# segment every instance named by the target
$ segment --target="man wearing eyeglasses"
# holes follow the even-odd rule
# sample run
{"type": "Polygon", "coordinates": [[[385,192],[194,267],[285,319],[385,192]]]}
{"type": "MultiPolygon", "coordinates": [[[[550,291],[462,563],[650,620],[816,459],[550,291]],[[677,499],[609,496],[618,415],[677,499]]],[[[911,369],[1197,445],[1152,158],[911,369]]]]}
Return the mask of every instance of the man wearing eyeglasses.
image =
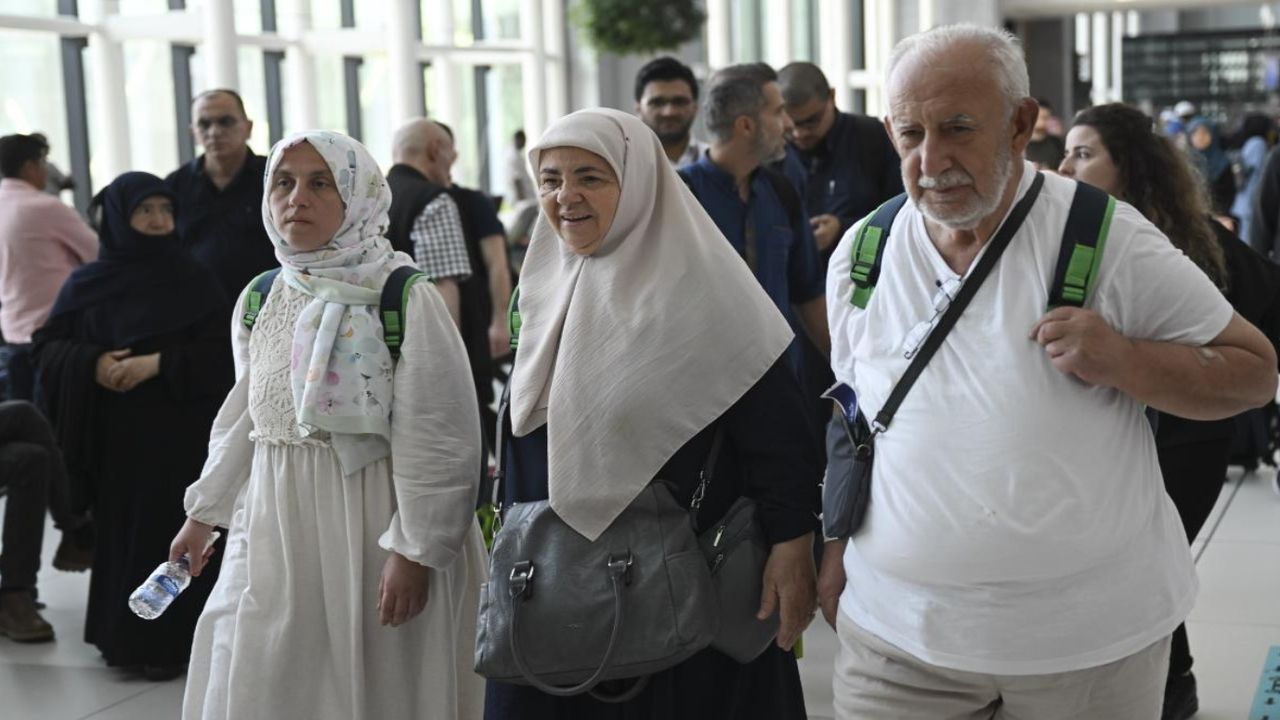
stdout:
{"type": "Polygon", "coordinates": [[[181,238],[195,256],[214,273],[224,288],[228,302],[232,302],[256,275],[277,265],[272,244],[266,235],[261,214],[266,157],[255,154],[247,145],[254,124],[247,116],[241,97],[232,89],[213,89],[200,94],[193,100],[191,129],[195,140],[205,153],[170,174],[165,181],[178,197],[177,228],[181,238]]]}
{"type": "Polygon", "coordinates": [[[637,74],[635,85],[636,115],[659,137],[670,163],[676,167],[699,161],[707,147],[692,137],[691,130],[697,111],[698,84],[692,69],[672,57],[660,57],[644,65],[637,74]]]}

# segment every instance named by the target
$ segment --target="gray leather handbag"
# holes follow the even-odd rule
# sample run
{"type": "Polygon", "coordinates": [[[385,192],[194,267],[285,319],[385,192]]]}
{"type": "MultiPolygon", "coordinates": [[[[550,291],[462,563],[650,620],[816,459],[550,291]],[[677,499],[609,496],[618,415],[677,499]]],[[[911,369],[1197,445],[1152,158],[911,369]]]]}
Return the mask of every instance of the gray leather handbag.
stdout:
{"type": "MultiPolygon", "coordinates": [[[[623,701],[637,694],[644,683],[638,682],[620,696],[605,697],[592,689],[605,680],[644,677],[678,664],[709,645],[720,627],[711,573],[694,531],[692,513],[676,501],[664,481],[650,483],[595,541],[589,541],[561,520],[546,501],[516,503],[506,510],[494,541],[488,581],[482,587],[474,669],[488,679],[532,686],[550,695],[565,696],[590,692],[601,700],[623,701]]],[[[500,413],[497,449],[499,498],[503,498],[505,397],[500,413]]]]}

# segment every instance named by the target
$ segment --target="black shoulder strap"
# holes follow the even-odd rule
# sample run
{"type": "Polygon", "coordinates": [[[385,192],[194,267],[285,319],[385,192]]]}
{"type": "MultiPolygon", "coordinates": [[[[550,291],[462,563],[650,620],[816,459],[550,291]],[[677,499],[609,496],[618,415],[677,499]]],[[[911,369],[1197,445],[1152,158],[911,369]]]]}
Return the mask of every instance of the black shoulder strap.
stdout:
{"type": "Polygon", "coordinates": [[[760,169],[765,175],[779,199],[786,213],[789,223],[794,227],[804,222],[803,212],[801,204],[801,199],[798,192],[786,175],[768,166],[762,165],[760,169]]]}
{"type": "Polygon", "coordinates": [[[1062,306],[1082,307],[1096,282],[1098,270],[1115,207],[1115,199],[1102,190],[1083,182],[1078,183],[1064,228],[1057,265],[1049,294],[1049,309],[1062,306]]]}
{"type": "Polygon", "coordinates": [[[1037,172],[1034,181],[1025,196],[1016,205],[966,278],[949,306],[926,339],[875,418],[872,428],[874,432],[882,432],[888,428],[902,401],[942,343],[1020,228],[1036,200],[1044,183],[1044,175],[1037,172]]]}
{"type": "Polygon", "coordinates": [[[281,268],[277,267],[257,275],[250,283],[246,297],[242,322],[247,329],[251,331],[273,285],[275,279],[280,272],[281,268]]]}
{"type": "Polygon", "coordinates": [[[380,302],[380,317],[383,325],[384,339],[393,360],[398,360],[404,335],[409,291],[414,283],[426,276],[414,266],[404,265],[391,272],[383,286],[380,302]]]}
{"type": "Polygon", "coordinates": [[[907,201],[908,195],[904,192],[883,203],[862,225],[855,237],[851,250],[850,278],[853,286],[850,303],[857,307],[865,309],[879,277],[885,248],[894,220],[907,201]]]}

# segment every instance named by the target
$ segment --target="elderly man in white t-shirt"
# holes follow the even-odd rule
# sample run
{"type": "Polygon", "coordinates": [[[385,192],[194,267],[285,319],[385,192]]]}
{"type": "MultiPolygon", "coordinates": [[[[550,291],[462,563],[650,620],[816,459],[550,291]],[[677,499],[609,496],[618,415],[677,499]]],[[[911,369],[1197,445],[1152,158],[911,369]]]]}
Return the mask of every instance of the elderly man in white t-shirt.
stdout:
{"type": "MultiPolygon", "coordinates": [[[[1198,584],[1176,510],[1165,493],[1144,405],[1192,419],[1215,420],[1264,403],[1276,392],[1275,356],[1265,336],[1237,315],[1206,276],[1133,208],[1121,202],[1115,209],[1094,289],[1083,307],[1044,311],[1076,182],[1049,174],[1026,220],[901,406],[890,428],[877,438],[870,507],[865,523],[849,542],[829,542],[819,587],[825,615],[837,626],[841,645],[833,679],[838,718],[998,718],[1132,720],[1160,718],[1170,635],[1192,608],[1198,584]]],[[[903,180],[910,197],[891,228],[875,290],[864,310],[851,304],[850,253],[858,225],[845,236],[831,262],[827,289],[835,375],[856,390],[864,413],[873,418],[909,363],[902,347],[915,326],[934,317],[934,295],[961,282],[1011,208],[1030,189],[1036,170],[1022,158],[1038,115],[1018,41],[1003,31],[952,25],[907,38],[895,49],[885,77],[890,111],[884,122],[902,159],[903,180]]]]}

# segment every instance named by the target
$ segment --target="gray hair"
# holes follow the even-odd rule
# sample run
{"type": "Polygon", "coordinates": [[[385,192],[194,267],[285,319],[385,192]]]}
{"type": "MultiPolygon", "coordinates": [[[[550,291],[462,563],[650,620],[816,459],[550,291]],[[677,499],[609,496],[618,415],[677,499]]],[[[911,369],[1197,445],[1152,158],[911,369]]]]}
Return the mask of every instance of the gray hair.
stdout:
{"type": "Polygon", "coordinates": [[[996,79],[1005,98],[1007,107],[1010,111],[1030,95],[1030,82],[1025,58],[1020,40],[1006,30],[964,23],[937,27],[905,38],[896,45],[889,58],[884,77],[885,89],[889,87],[896,68],[907,58],[919,56],[940,58],[949,50],[960,44],[976,44],[984,47],[989,61],[997,74],[996,79]]]}
{"type": "Polygon", "coordinates": [[[719,142],[726,142],[732,139],[734,121],[743,114],[757,118],[765,103],[764,87],[768,82],[777,82],[777,73],[765,63],[751,63],[730,66],[716,72],[708,82],[702,107],[708,132],[719,142]]]}

